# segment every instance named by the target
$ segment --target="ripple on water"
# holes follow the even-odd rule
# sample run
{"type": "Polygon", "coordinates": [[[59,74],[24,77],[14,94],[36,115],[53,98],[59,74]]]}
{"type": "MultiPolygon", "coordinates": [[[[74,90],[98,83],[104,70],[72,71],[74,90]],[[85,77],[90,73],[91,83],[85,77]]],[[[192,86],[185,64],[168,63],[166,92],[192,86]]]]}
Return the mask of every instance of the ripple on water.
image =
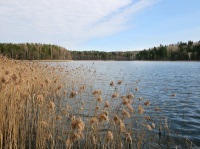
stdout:
{"type": "Polygon", "coordinates": [[[129,87],[137,86],[139,88],[139,92],[137,94],[138,98],[140,95],[144,99],[149,99],[153,105],[161,108],[162,114],[169,117],[170,127],[172,129],[177,130],[184,134],[188,138],[192,140],[200,146],[200,123],[200,101],[199,103],[200,95],[200,63],[196,62],[142,62],[138,61],[128,62],[103,62],[105,61],[97,62],[85,62],[81,61],[77,62],[72,62],[62,63],[65,65],[70,65],[73,67],[77,67],[82,65],[96,70],[97,75],[99,80],[97,87],[101,87],[106,93],[108,89],[106,86],[112,80],[124,79],[123,80],[124,85],[123,89],[123,93],[130,91],[129,87]],[[136,80],[140,80],[138,84],[125,85],[125,83],[135,82],[136,80]],[[170,96],[174,93],[177,95],[174,97],[170,96]]]}

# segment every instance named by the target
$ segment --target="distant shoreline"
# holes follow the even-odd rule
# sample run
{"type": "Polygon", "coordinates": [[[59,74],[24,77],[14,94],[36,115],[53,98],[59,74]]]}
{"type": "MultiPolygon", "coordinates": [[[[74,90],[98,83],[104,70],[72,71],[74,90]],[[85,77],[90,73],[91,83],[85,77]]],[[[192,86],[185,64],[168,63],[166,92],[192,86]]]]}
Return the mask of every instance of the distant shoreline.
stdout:
{"type": "Polygon", "coordinates": [[[172,60],[174,61],[166,60],[151,60],[153,61],[149,60],[133,60],[129,61],[121,60],[123,61],[113,60],[17,60],[17,61],[32,62],[76,62],[81,61],[88,62],[86,61],[90,62],[94,62],[92,61],[97,62],[103,62],[101,61],[110,62],[115,62],[113,61],[118,62],[116,61],[121,62],[132,62],[136,61],[141,62],[200,62],[200,61],[188,60],[181,60],[183,61],[179,60],[172,60]]]}
{"type": "Polygon", "coordinates": [[[70,62],[75,60],[16,60],[18,61],[31,62],[70,62]]]}
{"type": "Polygon", "coordinates": [[[34,62],[70,62],[75,60],[31,60],[34,62]]]}
{"type": "MultiPolygon", "coordinates": [[[[33,62],[66,62],[79,61],[100,61],[98,62],[103,61],[117,61],[115,60],[30,60],[33,62]]],[[[26,59],[25,61],[27,61],[26,59]]]]}

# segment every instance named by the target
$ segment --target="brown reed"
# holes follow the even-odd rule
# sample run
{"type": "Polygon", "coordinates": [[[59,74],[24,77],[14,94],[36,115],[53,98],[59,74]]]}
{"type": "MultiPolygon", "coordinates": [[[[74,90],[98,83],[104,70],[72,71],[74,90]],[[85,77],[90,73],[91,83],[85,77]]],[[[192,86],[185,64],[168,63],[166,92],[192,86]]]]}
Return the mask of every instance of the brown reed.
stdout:
{"type": "MultiPolygon", "coordinates": [[[[94,80],[80,76],[81,73],[92,73],[91,69],[86,72],[87,69],[79,67],[72,70],[58,66],[54,67],[43,63],[17,61],[0,56],[0,117],[0,149],[7,148],[17,149],[20,148],[38,148],[42,149],[49,148],[103,148],[138,148],[147,147],[144,141],[149,140],[149,134],[153,133],[152,129],[159,129],[160,133],[162,127],[156,124],[161,120],[145,114],[146,110],[150,110],[150,100],[142,102],[142,97],[138,97],[139,89],[131,86],[133,94],[129,90],[122,98],[118,98],[121,92],[117,90],[119,86],[124,84],[124,81],[120,80],[116,82],[112,81],[106,85],[111,88],[110,97],[100,89],[93,88],[94,80]],[[135,100],[136,96],[139,100],[135,100]]],[[[151,111],[159,114],[160,108],[156,107],[151,111]]]]}

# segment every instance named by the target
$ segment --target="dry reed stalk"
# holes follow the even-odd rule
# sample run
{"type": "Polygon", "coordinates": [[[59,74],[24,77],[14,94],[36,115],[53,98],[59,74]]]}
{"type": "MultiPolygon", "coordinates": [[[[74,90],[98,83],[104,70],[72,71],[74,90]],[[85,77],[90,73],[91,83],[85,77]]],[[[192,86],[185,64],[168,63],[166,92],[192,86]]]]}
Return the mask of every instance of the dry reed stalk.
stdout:
{"type": "MultiPolygon", "coordinates": [[[[161,130],[161,126],[157,127],[157,123],[151,120],[153,119],[158,120],[154,117],[146,116],[142,115],[149,110],[145,110],[151,105],[149,99],[142,104],[142,97],[138,98],[139,100],[133,100],[138,95],[129,92],[139,92],[139,88],[130,86],[131,90],[119,99],[120,92],[117,87],[122,86],[122,79],[115,84],[113,81],[107,84],[110,90],[108,94],[103,93],[101,89],[93,90],[94,81],[86,79],[79,74],[83,73],[89,73],[95,77],[95,71],[90,69],[86,72],[85,67],[80,67],[70,70],[64,69],[60,66],[54,67],[48,65],[32,62],[24,62],[12,60],[0,56],[0,116],[0,149],[5,148],[11,148],[15,149],[20,148],[82,148],[101,148],[105,147],[110,148],[142,148],[147,133],[151,130],[156,128],[161,130]],[[137,112],[133,111],[138,108],[137,112]]],[[[164,128],[169,132],[167,121],[165,118],[164,128]]],[[[151,111],[159,113],[160,109],[157,107],[151,111]]]]}

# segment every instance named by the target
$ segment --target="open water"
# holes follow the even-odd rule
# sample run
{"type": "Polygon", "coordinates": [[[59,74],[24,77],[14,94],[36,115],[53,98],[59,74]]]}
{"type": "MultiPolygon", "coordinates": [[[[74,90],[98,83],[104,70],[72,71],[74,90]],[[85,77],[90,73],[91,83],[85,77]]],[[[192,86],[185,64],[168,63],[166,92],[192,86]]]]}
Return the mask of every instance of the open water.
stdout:
{"type": "MultiPolygon", "coordinates": [[[[168,117],[168,123],[172,131],[182,137],[187,138],[194,142],[198,146],[200,146],[200,62],[168,62],[132,61],[74,61],[70,62],[63,62],[57,64],[71,67],[69,68],[85,67],[89,68],[91,71],[95,71],[97,81],[96,82],[96,86],[103,87],[106,91],[106,85],[104,84],[109,84],[110,81],[123,80],[123,82],[126,82],[125,86],[133,82],[136,84],[134,86],[139,88],[139,92],[136,93],[138,98],[139,97],[150,100],[151,104],[152,105],[161,109],[162,114],[168,117]],[[176,96],[171,96],[172,94],[176,94],[176,96]]],[[[125,93],[128,87],[124,87],[123,89],[125,93]]]]}

